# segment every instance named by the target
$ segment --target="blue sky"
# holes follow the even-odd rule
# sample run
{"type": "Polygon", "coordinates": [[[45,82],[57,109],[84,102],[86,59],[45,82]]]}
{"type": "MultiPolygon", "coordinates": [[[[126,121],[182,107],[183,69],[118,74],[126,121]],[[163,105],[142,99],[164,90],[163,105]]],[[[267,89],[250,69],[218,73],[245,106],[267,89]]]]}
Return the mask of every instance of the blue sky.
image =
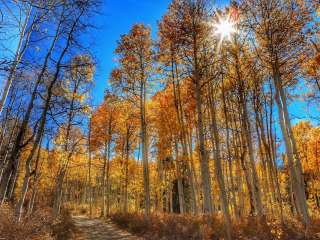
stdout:
{"type": "Polygon", "coordinates": [[[166,11],[171,1],[172,0],[143,0],[145,1],[137,0],[103,0],[103,5],[101,9],[101,13],[94,22],[98,25],[99,29],[93,31],[91,37],[94,41],[92,49],[98,61],[95,79],[95,83],[96,85],[92,95],[94,99],[94,104],[100,104],[103,98],[104,91],[108,86],[108,77],[111,70],[115,65],[114,56],[115,58],[114,51],[121,34],[125,34],[130,31],[133,24],[138,23],[143,23],[150,26],[152,30],[153,39],[156,37],[157,27],[157,23],[166,11]]]}
{"type": "MultiPolygon", "coordinates": [[[[0,44],[0,59],[10,58],[13,59],[17,48],[18,42],[18,35],[19,31],[16,29],[19,29],[15,19],[18,18],[22,18],[25,16],[20,16],[16,6],[13,2],[5,2],[5,5],[4,3],[0,1],[0,9],[1,9],[3,14],[4,14],[3,18],[4,18],[6,24],[2,25],[1,26],[1,39],[8,39],[5,41],[1,41],[0,44]]],[[[4,86],[4,84],[3,80],[5,79],[6,75],[4,72],[0,72],[0,96],[2,95],[2,91],[4,86]]]]}
{"type": "MultiPolygon", "coordinates": [[[[171,0],[102,0],[101,15],[94,20],[94,23],[98,25],[99,30],[93,30],[90,37],[93,40],[92,49],[98,61],[95,79],[95,83],[96,85],[92,95],[94,100],[94,104],[100,104],[103,98],[104,91],[108,86],[108,77],[111,70],[115,65],[114,56],[115,58],[114,51],[121,34],[125,34],[130,31],[133,24],[138,23],[143,23],[150,26],[152,30],[152,36],[155,40],[157,29],[157,23],[162,17],[167,10],[171,0]]],[[[228,0],[220,0],[215,3],[220,6],[228,0]]]]}

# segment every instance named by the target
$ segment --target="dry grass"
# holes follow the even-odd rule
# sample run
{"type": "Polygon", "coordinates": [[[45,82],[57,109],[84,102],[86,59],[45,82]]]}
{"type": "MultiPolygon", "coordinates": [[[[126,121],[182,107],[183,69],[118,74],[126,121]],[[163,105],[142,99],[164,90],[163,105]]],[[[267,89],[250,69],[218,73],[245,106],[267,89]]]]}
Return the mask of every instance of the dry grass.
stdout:
{"type": "Polygon", "coordinates": [[[0,239],[3,240],[64,240],[71,239],[75,233],[75,228],[72,221],[71,217],[68,211],[63,211],[61,215],[58,219],[53,219],[52,209],[48,208],[42,207],[36,211],[30,216],[22,218],[19,223],[14,215],[14,209],[8,205],[5,205],[0,207],[0,239]]]}
{"type": "MultiPolygon", "coordinates": [[[[112,220],[121,227],[136,235],[142,236],[146,239],[179,240],[192,239],[197,240],[224,239],[224,227],[222,223],[223,221],[217,216],[210,218],[202,216],[203,217],[197,217],[189,215],[184,216],[178,215],[168,215],[160,214],[152,215],[146,220],[142,214],[124,214],[118,213],[112,215],[112,220]]],[[[305,228],[296,222],[292,222],[282,225],[276,221],[262,221],[252,217],[246,219],[242,219],[239,223],[235,223],[232,230],[232,239],[251,240],[306,240],[304,239],[313,240],[320,239],[320,222],[315,220],[307,232],[303,229],[305,228]]]]}
{"type": "Polygon", "coordinates": [[[11,240],[48,240],[55,239],[51,235],[51,227],[53,223],[52,213],[50,209],[41,209],[41,211],[37,211],[31,216],[23,218],[20,222],[17,222],[16,218],[13,213],[14,213],[13,209],[9,205],[5,205],[0,208],[0,239],[11,240]]]}
{"type": "Polygon", "coordinates": [[[197,217],[185,215],[186,216],[178,215],[172,215],[156,214],[152,215],[147,219],[145,219],[144,215],[136,214],[123,214],[119,213],[112,216],[112,220],[120,226],[137,235],[142,236],[146,239],[174,239],[178,240],[187,239],[194,240],[203,239],[203,240],[210,239],[219,239],[222,235],[222,231],[219,230],[223,228],[222,227],[219,221],[218,222],[215,218],[211,218],[211,224],[208,224],[209,220],[204,217],[197,217]],[[213,228],[210,226],[215,226],[216,230],[217,231],[213,231],[213,228]]]}

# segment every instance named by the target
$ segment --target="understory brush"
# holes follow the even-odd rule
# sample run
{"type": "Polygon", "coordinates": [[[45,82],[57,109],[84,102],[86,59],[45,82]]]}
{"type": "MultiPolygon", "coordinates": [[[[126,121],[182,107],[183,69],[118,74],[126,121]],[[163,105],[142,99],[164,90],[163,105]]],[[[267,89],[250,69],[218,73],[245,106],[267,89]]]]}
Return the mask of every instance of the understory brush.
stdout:
{"type": "MultiPolygon", "coordinates": [[[[209,218],[206,216],[200,216],[169,214],[153,214],[146,219],[143,214],[138,214],[130,213],[126,214],[120,213],[112,214],[111,218],[118,226],[127,230],[132,233],[143,237],[148,240],[160,239],[163,240],[187,240],[185,239],[195,240],[224,239],[224,228],[223,219],[219,216],[214,216],[209,218]]],[[[254,217],[249,217],[233,224],[232,231],[232,239],[245,240],[301,240],[308,239],[313,240],[320,239],[320,225],[319,221],[313,221],[312,225],[307,232],[304,229],[298,222],[288,222],[284,225],[277,221],[261,221],[254,217]]]]}
{"type": "Polygon", "coordinates": [[[56,219],[54,224],[52,226],[52,234],[56,240],[63,240],[74,239],[74,236],[76,232],[76,228],[73,221],[69,210],[63,209],[58,219],[56,219]]]}
{"type": "MultiPolygon", "coordinates": [[[[79,215],[82,216],[89,215],[90,213],[90,204],[88,203],[79,203],[67,202],[69,203],[65,203],[64,207],[69,210],[72,214],[72,215],[79,216],[79,215]]],[[[93,217],[97,217],[97,218],[101,216],[101,211],[100,207],[96,207],[100,205],[98,203],[97,205],[93,205],[91,208],[91,216],[93,217]]]]}
{"type": "Polygon", "coordinates": [[[75,229],[72,221],[71,216],[67,210],[63,210],[60,216],[56,219],[54,219],[52,209],[47,207],[42,207],[35,211],[31,214],[24,217],[23,216],[19,222],[14,214],[14,208],[8,205],[4,205],[0,207],[0,239],[3,240],[63,240],[72,239],[73,234],[75,229]]]}
{"type": "Polygon", "coordinates": [[[51,209],[47,208],[47,209],[36,210],[33,214],[23,218],[18,222],[14,214],[14,210],[11,206],[7,205],[3,205],[0,209],[0,239],[11,240],[50,240],[54,239],[51,234],[51,227],[54,221],[51,209]]]}

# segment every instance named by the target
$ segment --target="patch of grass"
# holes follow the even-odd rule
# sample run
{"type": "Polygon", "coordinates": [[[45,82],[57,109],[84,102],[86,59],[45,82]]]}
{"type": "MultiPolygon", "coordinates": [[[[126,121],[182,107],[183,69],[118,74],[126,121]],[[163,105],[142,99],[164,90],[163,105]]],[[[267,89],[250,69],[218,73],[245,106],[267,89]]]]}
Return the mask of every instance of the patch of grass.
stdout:
{"type": "MultiPolygon", "coordinates": [[[[142,214],[124,214],[118,213],[111,216],[112,220],[118,225],[122,228],[126,229],[130,232],[137,235],[142,236],[146,239],[172,239],[181,240],[188,239],[193,240],[204,239],[214,239],[214,233],[211,226],[207,223],[205,217],[196,217],[188,215],[184,216],[180,215],[170,215],[156,214],[149,216],[147,220],[142,214]]],[[[211,225],[216,221],[212,218],[211,225]]],[[[217,230],[215,234],[221,234],[217,230]]]]}
{"type": "Polygon", "coordinates": [[[64,240],[75,239],[76,229],[71,217],[70,211],[63,210],[60,216],[56,219],[54,219],[52,209],[47,207],[41,206],[43,207],[37,209],[32,215],[23,217],[19,223],[14,214],[14,208],[8,205],[4,205],[0,207],[0,239],[3,240],[64,240]]]}
{"type": "MultiPolygon", "coordinates": [[[[179,215],[173,214],[153,214],[146,219],[143,214],[137,214],[129,213],[127,214],[119,213],[111,215],[111,219],[119,226],[136,235],[141,236],[148,240],[154,239],[171,240],[200,240],[225,239],[224,234],[224,228],[223,219],[219,216],[208,217],[206,216],[179,215]]],[[[235,240],[291,240],[315,240],[320,239],[320,220],[314,220],[310,228],[306,232],[302,225],[295,221],[287,222],[285,225],[275,220],[274,221],[260,220],[254,217],[249,217],[233,224],[232,229],[232,239],[235,240]]]]}
{"type": "Polygon", "coordinates": [[[0,208],[0,239],[11,240],[51,240],[55,239],[51,235],[51,227],[53,222],[52,213],[49,208],[39,210],[35,212],[30,216],[22,218],[19,223],[14,215],[14,210],[10,205],[5,205],[0,208]]]}

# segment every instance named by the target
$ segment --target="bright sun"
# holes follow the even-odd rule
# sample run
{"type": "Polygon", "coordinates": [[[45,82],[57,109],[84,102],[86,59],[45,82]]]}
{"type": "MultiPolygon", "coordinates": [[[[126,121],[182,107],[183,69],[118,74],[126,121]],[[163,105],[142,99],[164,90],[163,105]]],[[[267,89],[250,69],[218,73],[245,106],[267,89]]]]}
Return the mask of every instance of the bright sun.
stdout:
{"type": "Polygon", "coordinates": [[[215,27],[215,34],[221,35],[220,36],[220,41],[222,41],[225,39],[231,41],[231,35],[236,32],[236,30],[233,22],[228,18],[220,18],[216,24],[214,25],[215,27]]]}

